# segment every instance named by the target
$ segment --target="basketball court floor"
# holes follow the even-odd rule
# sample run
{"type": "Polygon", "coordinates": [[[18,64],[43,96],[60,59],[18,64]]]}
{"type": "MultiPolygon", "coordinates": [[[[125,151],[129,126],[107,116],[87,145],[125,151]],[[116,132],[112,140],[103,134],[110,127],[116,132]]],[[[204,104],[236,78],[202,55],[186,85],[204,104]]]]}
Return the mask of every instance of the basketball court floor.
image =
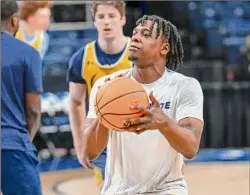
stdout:
{"type": "MultiPolygon", "coordinates": [[[[249,181],[250,168],[249,161],[244,162],[213,162],[191,163],[187,164],[184,171],[185,175],[189,188],[189,195],[250,195],[249,189],[250,179],[249,181]]],[[[50,172],[41,173],[41,179],[43,190],[43,195],[99,195],[98,190],[95,185],[92,170],[81,169],[76,169],[60,171],[50,172]]]]}

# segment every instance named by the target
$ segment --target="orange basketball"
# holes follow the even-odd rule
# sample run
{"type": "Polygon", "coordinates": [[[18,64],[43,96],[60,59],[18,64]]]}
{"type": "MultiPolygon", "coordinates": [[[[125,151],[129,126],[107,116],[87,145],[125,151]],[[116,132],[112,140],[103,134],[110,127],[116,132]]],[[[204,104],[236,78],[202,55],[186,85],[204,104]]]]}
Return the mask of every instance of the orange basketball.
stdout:
{"type": "Polygon", "coordinates": [[[145,108],[147,108],[149,104],[148,97],[146,92],[142,86],[136,81],[126,77],[118,77],[107,82],[102,86],[101,86],[97,93],[95,103],[95,109],[97,116],[101,118],[101,122],[106,128],[114,130],[118,130],[123,128],[123,120],[142,116],[141,112],[137,110],[132,110],[129,106],[139,105],[145,108]]]}

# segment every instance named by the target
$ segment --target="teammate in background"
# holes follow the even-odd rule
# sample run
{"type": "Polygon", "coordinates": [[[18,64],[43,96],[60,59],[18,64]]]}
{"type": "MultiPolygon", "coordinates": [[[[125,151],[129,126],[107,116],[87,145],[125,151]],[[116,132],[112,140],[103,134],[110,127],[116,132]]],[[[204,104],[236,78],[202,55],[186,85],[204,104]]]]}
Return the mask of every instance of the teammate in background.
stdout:
{"type": "MultiPolygon", "coordinates": [[[[91,42],[82,48],[73,55],[70,61],[67,78],[69,83],[70,103],[70,107],[69,116],[75,148],[79,162],[85,167],[88,165],[84,158],[83,149],[82,131],[85,124],[86,111],[88,110],[88,102],[85,101],[89,96],[91,90],[96,80],[104,76],[115,72],[122,69],[127,69],[132,67],[132,63],[128,58],[128,50],[130,43],[130,38],[125,36],[124,37],[123,28],[126,22],[125,13],[125,2],[121,1],[94,1],[92,9],[95,27],[97,28],[98,34],[98,40],[91,42]]],[[[106,159],[106,151],[105,149],[94,162],[95,166],[95,175],[97,183],[100,187],[103,181],[106,159]]]]}
{"type": "Polygon", "coordinates": [[[1,151],[1,190],[4,195],[11,195],[15,194],[22,195],[40,195],[41,191],[39,174],[37,168],[38,161],[37,158],[37,154],[33,146],[32,141],[39,127],[41,112],[41,105],[42,79],[42,68],[41,59],[38,52],[30,46],[14,38],[14,35],[18,28],[19,22],[18,7],[16,1],[12,0],[1,0],[1,55],[2,59],[1,68],[1,151]]]}
{"type": "Polygon", "coordinates": [[[99,155],[100,151],[107,146],[106,178],[100,194],[104,195],[125,194],[184,195],[188,194],[187,186],[183,175],[182,168],[184,163],[183,156],[189,159],[193,158],[196,154],[198,150],[203,129],[203,95],[201,87],[199,83],[196,79],[182,75],[174,71],[183,64],[183,58],[184,54],[181,39],[176,27],[171,23],[155,15],[149,16],[145,15],[138,22],[131,39],[130,52],[129,57],[133,62],[135,66],[128,70],[123,70],[108,76],[103,77],[96,82],[91,92],[89,112],[85,123],[86,127],[83,133],[85,158],[90,161],[99,155]],[[121,74],[134,79],[142,85],[149,95],[151,108],[145,109],[138,106],[131,107],[142,112],[144,116],[140,118],[136,118],[124,121],[124,132],[114,131],[110,131],[104,127],[96,116],[94,105],[95,98],[99,87],[109,78],[113,78],[121,74]]]}
{"type": "Polygon", "coordinates": [[[50,22],[51,13],[52,1],[21,1],[20,3],[19,1],[20,13],[20,19],[21,19],[19,28],[16,34],[16,38],[30,45],[36,49],[40,54],[41,58],[43,58],[48,48],[49,44],[49,37],[46,31],[48,29],[50,22]]]}

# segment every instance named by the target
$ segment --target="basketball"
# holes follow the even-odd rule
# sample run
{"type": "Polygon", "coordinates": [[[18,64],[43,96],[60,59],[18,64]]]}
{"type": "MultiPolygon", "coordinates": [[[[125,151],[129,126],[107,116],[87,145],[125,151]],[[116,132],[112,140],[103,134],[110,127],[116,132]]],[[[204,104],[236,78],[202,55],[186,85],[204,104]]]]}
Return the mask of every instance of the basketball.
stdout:
{"type": "Polygon", "coordinates": [[[101,86],[97,93],[95,101],[95,110],[97,114],[101,121],[102,125],[111,130],[118,130],[123,128],[123,120],[142,116],[141,112],[137,110],[131,110],[130,106],[138,105],[147,108],[149,104],[147,93],[144,89],[139,83],[132,79],[125,77],[118,77],[106,82],[103,86],[101,86]]]}

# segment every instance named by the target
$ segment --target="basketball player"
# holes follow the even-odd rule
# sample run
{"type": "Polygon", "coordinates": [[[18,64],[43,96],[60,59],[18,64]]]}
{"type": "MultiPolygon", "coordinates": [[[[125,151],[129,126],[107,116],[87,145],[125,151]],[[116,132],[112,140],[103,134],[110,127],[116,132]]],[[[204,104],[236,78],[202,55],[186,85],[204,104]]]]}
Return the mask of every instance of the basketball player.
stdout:
{"type": "Polygon", "coordinates": [[[20,11],[20,17],[21,19],[19,28],[16,35],[16,38],[30,45],[36,49],[40,54],[41,58],[43,58],[48,48],[49,42],[49,37],[46,31],[48,28],[50,23],[51,11],[52,4],[51,1],[22,1],[19,3],[20,11]]]}
{"type": "Polygon", "coordinates": [[[37,154],[33,146],[32,141],[39,126],[41,111],[40,105],[42,88],[42,68],[41,59],[38,52],[30,46],[14,38],[14,35],[18,28],[19,22],[18,7],[16,1],[12,0],[1,0],[1,56],[2,60],[1,67],[1,150],[1,190],[4,195],[11,195],[15,194],[22,195],[40,195],[41,191],[39,174],[37,170],[37,166],[38,162],[37,158],[37,154]]]}
{"type": "Polygon", "coordinates": [[[104,127],[96,116],[94,108],[94,103],[98,87],[102,85],[107,77],[103,77],[96,82],[91,92],[89,112],[86,121],[86,126],[83,132],[85,158],[90,161],[98,156],[101,150],[107,146],[107,160],[104,185],[101,191],[101,195],[123,195],[127,194],[136,195],[140,194],[165,195],[188,195],[187,186],[182,172],[183,162],[183,156],[189,159],[193,158],[198,151],[203,127],[203,95],[201,87],[199,83],[196,79],[180,74],[174,71],[182,65],[183,53],[182,42],[176,27],[172,23],[154,15],[149,16],[145,15],[138,21],[133,33],[130,49],[129,58],[134,62],[135,66],[128,70],[119,71],[109,76],[113,78],[120,74],[134,79],[142,85],[149,95],[150,101],[150,105],[148,109],[144,109],[138,106],[130,107],[142,112],[144,116],[140,118],[136,118],[124,121],[125,127],[122,132],[109,130],[104,127]]]}
{"type": "MultiPolygon", "coordinates": [[[[69,82],[70,104],[70,109],[69,116],[75,148],[79,162],[86,167],[86,163],[83,157],[83,144],[81,131],[84,127],[85,121],[84,122],[85,113],[88,108],[88,103],[84,100],[89,98],[90,92],[96,80],[104,76],[122,69],[127,69],[132,67],[132,63],[128,58],[128,52],[130,41],[129,37],[124,36],[123,27],[126,21],[125,14],[125,1],[94,1],[92,9],[95,27],[97,28],[98,34],[98,40],[91,42],[82,48],[73,55],[70,61],[67,79],[69,82]]],[[[97,183],[100,187],[103,182],[106,158],[106,151],[105,149],[95,161],[95,175],[97,183]]]]}

